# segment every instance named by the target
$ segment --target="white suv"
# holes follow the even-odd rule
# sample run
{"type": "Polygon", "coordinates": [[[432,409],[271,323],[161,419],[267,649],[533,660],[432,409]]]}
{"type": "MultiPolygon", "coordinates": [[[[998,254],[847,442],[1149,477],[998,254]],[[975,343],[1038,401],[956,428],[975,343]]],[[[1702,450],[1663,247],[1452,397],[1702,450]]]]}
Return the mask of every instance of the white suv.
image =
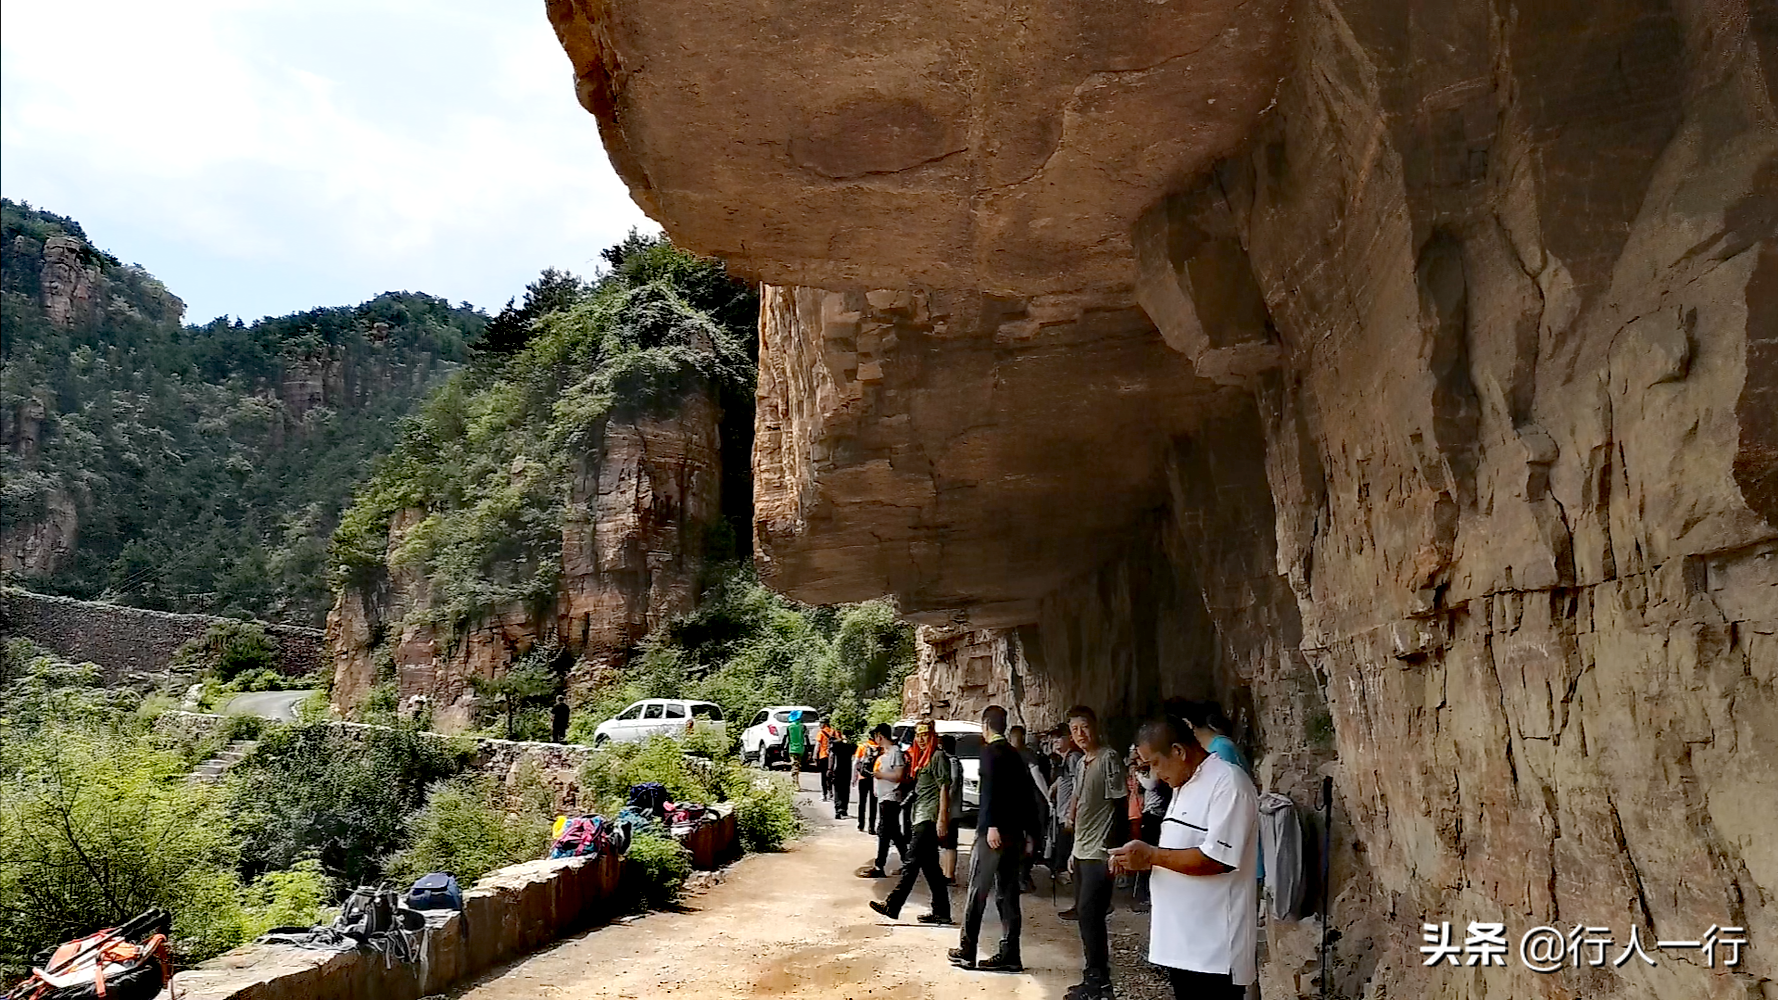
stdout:
{"type": "Polygon", "coordinates": [[[756,761],[763,767],[769,767],[774,759],[787,760],[785,745],[792,711],[801,711],[801,721],[805,728],[805,754],[812,755],[821,722],[819,712],[810,706],[771,706],[758,712],[742,735],[741,748],[744,761],[756,761]]]}
{"type": "Polygon", "coordinates": [[[644,699],[633,704],[615,717],[600,724],[595,731],[594,746],[610,741],[621,742],[642,742],[654,735],[683,736],[699,720],[715,724],[720,729],[724,723],[720,707],[710,702],[678,699],[644,699]]]}

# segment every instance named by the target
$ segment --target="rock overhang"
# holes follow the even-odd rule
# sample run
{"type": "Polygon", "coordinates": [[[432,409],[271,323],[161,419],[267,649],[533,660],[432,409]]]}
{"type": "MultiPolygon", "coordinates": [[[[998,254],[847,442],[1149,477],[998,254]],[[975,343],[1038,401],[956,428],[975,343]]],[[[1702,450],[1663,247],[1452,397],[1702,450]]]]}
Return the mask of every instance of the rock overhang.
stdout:
{"type": "Polygon", "coordinates": [[[1033,621],[1041,598],[1110,556],[1167,497],[1159,472],[1173,443],[1244,401],[1244,392],[1197,376],[1188,358],[1170,348],[1139,309],[1079,295],[1014,301],[974,293],[858,292],[768,288],[762,305],[760,381],[754,456],[758,564],[767,583],[804,601],[823,603],[894,593],[905,615],[918,622],[1000,627],[1033,621]]]}
{"type": "Polygon", "coordinates": [[[607,150],[638,203],[683,247],[723,257],[735,271],[770,283],[831,288],[916,287],[981,290],[1015,296],[1132,288],[1137,274],[1130,233],[1138,214],[1242,144],[1274,94],[1280,73],[1284,12],[1282,0],[1197,0],[1106,6],[1051,0],[1012,4],[949,0],[878,3],[747,0],[550,0],[549,15],[574,66],[580,102],[598,118],[607,150]]]}
{"type": "Polygon", "coordinates": [[[764,580],[788,595],[819,604],[892,594],[915,621],[1001,626],[1034,621],[1040,598],[1107,559],[1168,496],[1160,471],[1172,442],[1241,398],[1226,385],[1250,376],[1251,359],[1206,365],[1200,351],[1225,346],[1178,307],[1167,270],[1145,259],[1140,219],[1248,140],[1282,79],[1283,0],[1174,0],[1103,8],[1058,0],[1013,4],[941,0],[873,4],[752,0],[549,0],[549,15],[575,69],[577,91],[635,199],[683,247],[724,258],[733,272],[767,282],[755,451],[756,558],[764,580]]]}

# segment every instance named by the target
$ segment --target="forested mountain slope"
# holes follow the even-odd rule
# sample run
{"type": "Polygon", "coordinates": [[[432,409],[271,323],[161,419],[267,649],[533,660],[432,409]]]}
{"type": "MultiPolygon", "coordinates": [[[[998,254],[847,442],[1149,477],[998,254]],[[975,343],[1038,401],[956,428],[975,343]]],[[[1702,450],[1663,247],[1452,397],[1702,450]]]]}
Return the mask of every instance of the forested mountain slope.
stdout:
{"type": "Polygon", "coordinates": [[[462,362],[488,322],[483,313],[424,294],[391,291],[358,306],[325,308],[248,323],[223,318],[202,326],[182,325],[183,303],[152,275],[95,247],[75,221],[5,200],[0,241],[0,331],[4,340],[4,370],[0,382],[1,565],[8,580],[41,590],[170,610],[248,615],[320,625],[329,603],[324,562],[326,543],[355,484],[396,441],[400,420],[462,362]]]}

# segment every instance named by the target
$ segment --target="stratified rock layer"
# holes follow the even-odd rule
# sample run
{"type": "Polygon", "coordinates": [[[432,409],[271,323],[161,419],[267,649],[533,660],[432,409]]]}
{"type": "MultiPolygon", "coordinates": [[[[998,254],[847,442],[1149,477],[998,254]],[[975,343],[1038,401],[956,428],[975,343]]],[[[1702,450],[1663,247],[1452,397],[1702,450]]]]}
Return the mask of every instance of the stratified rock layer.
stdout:
{"type": "MultiPolygon", "coordinates": [[[[564,527],[559,585],[553,606],[543,611],[521,605],[496,610],[461,632],[414,622],[429,600],[424,578],[392,562],[386,586],[376,591],[344,590],[328,620],[328,646],[335,656],[332,700],[338,710],[359,706],[378,682],[393,671],[400,706],[410,711],[424,704],[433,710],[434,725],[447,732],[471,727],[478,711],[471,678],[495,679],[534,647],[550,642],[594,670],[621,663],[644,636],[671,616],[692,608],[703,563],[703,530],[720,519],[720,410],[706,394],[693,394],[669,417],[608,422],[598,449],[584,457],[572,484],[564,527]]],[[[389,550],[392,555],[422,515],[408,510],[391,520],[389,550]]]]}
{"type": "MultiPolygon", "coordinates": [[[[1282,35],[1263,9],[1222,49],[1188,26],[1218,9],[1094,10],[1102,25],[1030,51],[1052,69],[1097,66],[1101,39],[1226,57],[1189,64],[1202,80],[1252,83],[1222,131],[1157,78],[1121,77],[1139,111],[1078,131],[1062,113],[1059,148],[1101,165],[1042,195],[1000,200],[993,165],[1028,142],[1000,87],[1026,69],[1009,41],[1074,22],[1058,6],[1014,5],[970,33],[956,28],[973,6],[797,9],[726,0],[690,11],[615,1],[550,6],[587,103],[638,198],[674,235],[791,286],[767,294],[756,461],[757,554],[772,585],[809,600],[858,599],[887,589],[934,626],[907,706],[958,712],[1004,697],[1029,724],[1048,725],[1077,698],[1115,715],[1146,711],[1163,695],[1215,692],[1256,754],[1260,782],[1314,809],[1322,775],[1335,778],[1331,993],[1346,996],[1746,997],[1770,994],[1777,972],[1778,853],[1778,506],[1778,9],[1768,0],[1708,3],[1289,0],[1282,35]],[[1512,948],[1500,968],[1426,966],[1421,924],[1502,922],[1512,948]],[[1608,926],[1608,964],[1536,975],[1516,952],[1526,930],[1608,926]],[[1738,966],[1673,949],[1610,965],[1628,940],[1699,939],[1712,925],[1746,929],[1738,966]],[[999,302],[1034,316],[1063,300],[1100,310],[1010,339],[999,302]],[[839,139],[823,109],[870,92],[882,95],[839,139]],[[968,50],[970,73],[935,55],[968,50]]],[[[1317,995],[1319,919],[1267,926],[1264,995],[1317,995]]]]}

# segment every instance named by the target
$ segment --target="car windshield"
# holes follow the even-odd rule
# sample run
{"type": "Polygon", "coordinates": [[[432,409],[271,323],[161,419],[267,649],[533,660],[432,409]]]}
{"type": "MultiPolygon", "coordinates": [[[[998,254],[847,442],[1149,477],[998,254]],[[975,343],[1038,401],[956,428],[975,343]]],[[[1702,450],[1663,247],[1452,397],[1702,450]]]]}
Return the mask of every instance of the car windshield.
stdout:
{"type": "MultiPolygon", "coordinates": [[[[819,724],[819,714],[811,710],[803,710],[800,719],[807,726],[814,726],[819,724]]],[[[781,710],[775,714],[776,720],[782,722],[791,722],[790,716],[794,709],[781,710]]]]}
{"type": "Polygon", "coordinates": [[[979,759],[982,746],[982,739],[980,735],[972,733],[955,734],[956,746],[956,755],[962,759],[979,759]]]}

